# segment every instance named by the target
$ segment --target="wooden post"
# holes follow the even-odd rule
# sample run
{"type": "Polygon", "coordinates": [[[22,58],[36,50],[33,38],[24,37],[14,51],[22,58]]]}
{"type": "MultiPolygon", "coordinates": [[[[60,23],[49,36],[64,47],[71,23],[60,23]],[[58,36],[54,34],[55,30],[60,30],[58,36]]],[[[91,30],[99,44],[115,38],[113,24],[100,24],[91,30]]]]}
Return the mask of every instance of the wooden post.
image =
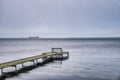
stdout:
{"type": "Polygon", "coordinates": [[[58,55],[55,55],[55,59],[59,58],[58,57],[58,55]]]}
{"type": "Polygon", "coordinates": [[[1,68],[1,73],[3,76],[3,68],[1,68]]]}
{"type": "Polygon", "coordinates": [[[41,59],[44,61],[44,58],[41,59]]]}
{"type": "Polygon", "coordinates": [[[14,65],[16,73],[17,71],[17,66],[15,65],[14,65]]]}
{"type": "Polygon", "coordinates": [[[57,55],[59,56],[58,59],[62,58],[61,57],[61,54],[57,55]]]}
{"type": "Polygon", "coordinates": [[[52,54],[54,52],[54,48],[52,48],[52,54]]]}
{"type": "Polygon", "coordinates": [[[35,61],[33,59],[33,65],[35,65],[35,61]]]}
{"type": "Polygon", "coordinates": [[[50,56],[50,59],[53,60],[53,56],[54,55],[50,56]]]}
{"type": "Polygon", "coordinates": [[[38,63],[38,59],[36,59],[36,63],[38,63]]]}
{"type": "Polygon", "coordinates": [[[69,57],[69,53],[67,53],[67,57],[69,57]]]}
{"type": "Polygon", "coordinates": [[[22,64],[22,69],[24,66],[22,62],[22,64]]]}
{"type": "Polygon", "coordinates": [[[63,54],[61,54],[61,58],[63,58],[63,54]]]}
{"type": "Polygon", "coordinates": [[[44,57],[43,60],[47,60],[47,57],[44,57]]]}

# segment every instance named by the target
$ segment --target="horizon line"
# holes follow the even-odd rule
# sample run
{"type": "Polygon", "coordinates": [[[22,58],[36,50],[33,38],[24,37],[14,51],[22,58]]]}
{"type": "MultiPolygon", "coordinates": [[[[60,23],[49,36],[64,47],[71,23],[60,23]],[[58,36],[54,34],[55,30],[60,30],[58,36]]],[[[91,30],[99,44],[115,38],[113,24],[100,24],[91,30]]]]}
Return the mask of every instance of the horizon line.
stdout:
{"type": "MultiPolygon", "coordinates": [[[[58,38],[120,38],[120,37],[41,37],[37,36],[39,40],[40,39],[49,38],[47,39],[51,38],[52,39],[56,38],[60,39],[58,38]]],[[[11,39],[9,38],[14,39],[29,39],[29,37],[0,37],[0,39],[11,39]]],[[[35,35],[35,37],[36,37],[36,36],[35,35]]]]}

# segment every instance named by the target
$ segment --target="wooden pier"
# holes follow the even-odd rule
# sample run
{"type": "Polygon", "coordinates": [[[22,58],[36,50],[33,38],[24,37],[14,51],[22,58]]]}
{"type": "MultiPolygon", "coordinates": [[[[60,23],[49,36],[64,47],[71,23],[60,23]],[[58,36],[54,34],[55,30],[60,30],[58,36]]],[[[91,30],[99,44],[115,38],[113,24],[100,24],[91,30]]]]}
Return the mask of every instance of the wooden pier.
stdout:
{"type": "Polygon", "coordinates": [[[40,55],[38,55],[30,57],[20,59],[16,60],[3,63],[0,63],[1,74],[3,75],[4,74],[3,69],[9,67],[15,67],[15,71],[17,71],[17,66],[18,64],[22,64],[22,68],[23,67],[23,63],[27,62],[31,62],[32,61],[34,65],[36,60],[37,63],[39,59],[43,59],[45,62],[49,57],[49,59],[53,59],[54,61],[54,57],[57,56],[59,58],[63,58],[65,53],[67,58],[68,56],[69,58],[69,52],[64,52],[63,53],[62,48],[52,48],[52,52],[47,52],[43,53],[40,55]],[[58,51],[57,52],[57,50],[58,50],[58,51]]]}

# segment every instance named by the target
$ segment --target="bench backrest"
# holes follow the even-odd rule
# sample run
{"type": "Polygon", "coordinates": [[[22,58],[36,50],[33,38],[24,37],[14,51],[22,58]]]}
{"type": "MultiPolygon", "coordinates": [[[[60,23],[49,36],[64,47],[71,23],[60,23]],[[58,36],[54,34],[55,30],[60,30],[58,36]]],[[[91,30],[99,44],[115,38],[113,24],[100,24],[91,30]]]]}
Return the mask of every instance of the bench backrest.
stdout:
{"type": "Polygon", "coordinates": [[[52,48],[52,52],[63,52],[62,49],[63,48],[52,48]]]}

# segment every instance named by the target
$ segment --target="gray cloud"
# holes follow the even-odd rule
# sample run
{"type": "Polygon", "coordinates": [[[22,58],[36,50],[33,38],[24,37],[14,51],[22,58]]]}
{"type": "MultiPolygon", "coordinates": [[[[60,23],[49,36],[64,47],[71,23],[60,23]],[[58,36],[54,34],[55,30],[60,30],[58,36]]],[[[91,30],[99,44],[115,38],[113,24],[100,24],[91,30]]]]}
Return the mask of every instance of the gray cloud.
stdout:
{"type": "Polygon", "coordinates": [[[94,34],[98,34],[98,36],[104,36],[105,33],[107,37],[108,36],[118,36],[120,35],[118,30],[120,29],[119,27],[120,25],[120,5],[119,0],[0,0],[0,37],[22,37],[31,35],[35,36],[34,35],[50,37],[62,36],[64,37],[65,36],[94,36],[94,34]]]}

